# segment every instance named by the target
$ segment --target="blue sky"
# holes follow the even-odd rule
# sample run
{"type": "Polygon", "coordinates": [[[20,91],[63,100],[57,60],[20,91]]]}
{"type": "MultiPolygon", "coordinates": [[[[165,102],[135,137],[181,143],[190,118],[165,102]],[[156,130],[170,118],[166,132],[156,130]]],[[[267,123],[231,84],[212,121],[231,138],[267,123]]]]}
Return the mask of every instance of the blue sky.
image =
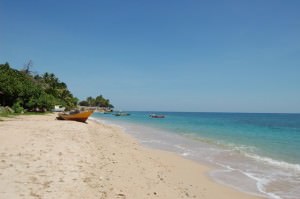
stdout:
{"type": "Polygon", "coordinates": [[[40,73],[53,72],[68,85],[71,91],[80,99],[101,94],[110,99],[118,109],[127,110],[203,111],[238,112],[300,112],[300,1],[267,0],[205,1],[188,0],[154,1],[139,0],[133,1],[116,0],[105,1],[87,0],[83,1],[51,0],[38,1],[30,0],[0,0],[0,63],[9,62],[12,67],[20,68],[31,59],[34,63],[33,70],[40,73]]]}

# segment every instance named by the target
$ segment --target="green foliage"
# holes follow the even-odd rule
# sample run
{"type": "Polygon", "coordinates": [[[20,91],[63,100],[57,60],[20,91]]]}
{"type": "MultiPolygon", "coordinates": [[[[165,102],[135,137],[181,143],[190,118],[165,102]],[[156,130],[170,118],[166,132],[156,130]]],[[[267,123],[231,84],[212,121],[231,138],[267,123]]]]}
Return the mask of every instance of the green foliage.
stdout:
{"type": "Polygon", "coordinates": [[[14,103],[12,107],[12,109],[13,109],[15,113],[23,113],[24,112],[24,108],[21,106],[19,101],[18,101],[14,103]]]}
{"type": "Polygon", "coordinates": [[[5,107],[0,106],[0,115],[8,115],[14,113],[14,110],[7,106],[5,107]]]}
{"type": "Polygon", "coordinates": [[[110,101],[109,99],[105,99],[102,95],[100,95],[95,98],[91,97],[91,96],[86,98],[86,100],[79,102],[79,105],[84,106],[103,107],[110,108],[114,108],[114,107],[111,103],[110,105],[110,101]]]}
{"type": "Polygon", "coordinates": [[[55,105],[57,100],[56,101],[55,97],[46,93],[43,93],[37,97],[34,97],[30,98],[30,99],[26,105],[28,106],[26,107],[30,107],[34,109],[43,110],[41,111],[51,110],[54,106],[55,105]]]}
{"type": "Polygon", "coordinates": [[[69,108],[73,107],[77,105],[78,99],[74,97],[73,97],[72,93],[68,90],[67,86],[64,82],[60,82],[60,80],[52,73],[44,73],[42,76],[36,75],[34,78],[37,83],[43,88],[46,93],[52,96],[56,99],[56,103],[57,103],[66,107],[69,108]]]}
{"type": "Polygon", "coordinates": [[[41,91],[41,88],[36,84],[32,81],[31,77],[17,70],[13,69],[10,68],[8,63],[7,63],[3,65],[0,65],[0,88],[2,93],[1,97],[3,102],[4,100],[4,105],[12,106],[18,100],[21,104],[25,102],[30,96],[39,95],[41,91]]]}
{"type": "Polygon", "coordinates": [[[42,75],[38,75],[32,76],[31,73],[27,73],[23,71],[19,71],[11,68],[8,63],[0,64],[0,104],[7,106],[11,106],[15,107],[19,111],[21,111],[20,107],[30,110],[51,110],[55,104],[60,104],[68,108],[76,106],[78,99],[73,97],[72,93],[68,89],[66,84],[58,79],[54,74],[50,73],[46,73],[42,75]]]}
{"type": "Polygon", "coordinates": [[[84,101],[79,102],[79,105],[82,106],[89,106],[89,105],[88,101],[82,100],[84,101]]]}

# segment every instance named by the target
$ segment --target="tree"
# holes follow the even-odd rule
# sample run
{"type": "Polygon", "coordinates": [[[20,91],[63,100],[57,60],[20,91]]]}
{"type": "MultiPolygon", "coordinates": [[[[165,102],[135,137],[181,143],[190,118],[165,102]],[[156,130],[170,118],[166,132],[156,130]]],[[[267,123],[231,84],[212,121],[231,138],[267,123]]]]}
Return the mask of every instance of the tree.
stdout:
{"type": "Polygon", "coordinates": [[[86,101],[84,100],[78,103],[80,104],[78,105],[83,106],[89,106],[89,103],[86,101]]]}
{"type": "Polygon", "coordinates": [[[29,97],[39,95],[41,91],[41,88],[33,82],[31,77],[26,74],[14,69],[10,68],[9,64],[7,63],[3,65],[0,64],[0,87],[3,93],[4,93],[3,96],[5,103],[4,105],[12,106],[16,101],[19,101],[22,105],[28,101],[29,97]]]}
{"type": "Polygon", "coordinates": [[[54,96],[48,94],[43,92],[43,93],[36,98],[31,98],[27,104],[26,104],[29,109],[33,110],[39,109],[44,111],[47,110],[51,110],[53,108],[57,101],[54,97],[54,96]]]}
{"type": "Polygon", "coordinates": [[[33,64],[32,60],[30,60],[25,64],[24,65],[24,66],[22,70],[21,71],[28,75],[29,75],[33,72],[29,70],[31,69],[30,68],[34,65],[33,64]]]}
{"type": "Polygon", "coordinates": [[[53,73],[46,73],[42,75],[37,75],[33,76],[29,69],[32,63],[28,63],[26,69],[19,71],[10,67],[8,63],[4,64],[0,64],[0,80],[1,96],[3,105],[13,106],[13,105],[17,108],[20,106],[27,109],[32,110],[37,108],[51,110],[54,106],[54,104],[60,104],[66,106],[67,108],[71,108],[77,105],[78,99],[73,97],[72,93],[68,90],[67,85],[59,80],[53,73]]]}
{"type": "Polygon", "coordinates": [[[53,96],[57,99],[58,99],[58,103],[62,105],[68,107],[66,108],[71,108],[77,105],[78,99],[73,97],[72,93],[68,90],[66,83],[62,82],[52,73],[47,73],[47,72],[40,76],[35,76],[35,78],[34,78],[44,89],[46,93],[53,96]]]}
{"type": "Polygon", "coordinates": [[[105,99],[102,95],[100,95],[95,98],[91,97],[91,96],[86,98],[86,100],[80,102],[79,104],[82,106],[93,106],[109,108],[113,108],[114,106],[110,104],[110,103],[109,99],[105,99]]]}
{"type": "Polygon", "coordinates": [[[89,97],[85,100],[87,101],[89,106],[94,106],[95,104],[95,99],[94,98],[90,96],[91,97],[89,97]]]}

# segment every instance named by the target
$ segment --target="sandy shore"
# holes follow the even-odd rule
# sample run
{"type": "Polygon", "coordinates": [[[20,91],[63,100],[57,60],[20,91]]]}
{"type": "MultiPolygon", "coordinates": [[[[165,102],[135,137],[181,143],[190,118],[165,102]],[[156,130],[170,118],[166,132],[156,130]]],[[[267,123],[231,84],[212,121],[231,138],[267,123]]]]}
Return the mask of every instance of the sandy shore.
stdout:
{"type": "Polygon", "coordinates": [[[206,175],[208,168],[192,161],[184,159],[174,154],[157,150],[147,149],[141,146],[132,138],[117,128],[88,121],[88,124],[76,122],[55,120],[55,114],[41,116],[24,116],[6,119],[0,122],[0,198],[10,199],[19,198],[83,198],[87,199],[122,198],[132,199],[155,198],[167,199],[188,198],[227,199],[243,199],[258,198],[218,184],[210,180],[206,175]]]}

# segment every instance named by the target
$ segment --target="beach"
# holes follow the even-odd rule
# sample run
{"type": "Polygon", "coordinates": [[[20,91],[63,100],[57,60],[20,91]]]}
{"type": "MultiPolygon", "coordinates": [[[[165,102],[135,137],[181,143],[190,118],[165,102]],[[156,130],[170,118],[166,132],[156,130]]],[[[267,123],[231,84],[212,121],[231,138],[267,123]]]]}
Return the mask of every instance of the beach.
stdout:
{"type": "Polygon", "coordinates": [[[242,199],[259,198],[217,183],[211,180],[207,174],[211,168],[183,158],[173,153],[143,147],[133,138],[117,127],[104,124],[100,124],[90,120],[86,123],[55,120],[55,114],[48,115],[22,116],[7,118],[0,122],[0,198],[131,198],[161,198],[168,199],[181,198],[242,199]]]}

